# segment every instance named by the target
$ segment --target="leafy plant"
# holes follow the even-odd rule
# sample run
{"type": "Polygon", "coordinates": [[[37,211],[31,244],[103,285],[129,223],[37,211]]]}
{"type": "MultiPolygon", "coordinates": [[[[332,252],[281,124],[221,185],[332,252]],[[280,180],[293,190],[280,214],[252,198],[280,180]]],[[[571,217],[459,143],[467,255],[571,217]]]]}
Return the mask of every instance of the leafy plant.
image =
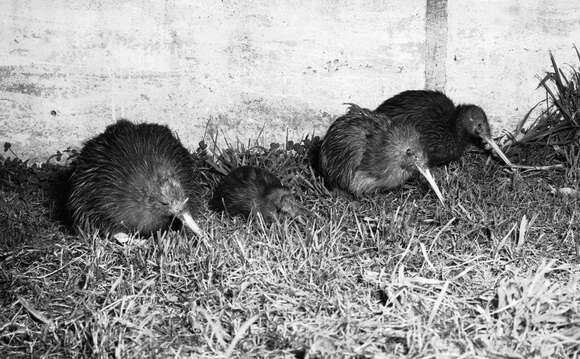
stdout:
{"type": "Polygon", "coordinates": [[[558,65],[552,53],[549,53],[553,71],[549,71],[540,81],[538,87],[543,87],[546,92],[546,99],[541,101],[530,110],[516,128],[517,132],[525,134],[517,142],[522,143],[529,143],[553,145],[567,145],[577,143],[580,136],[580,52],[575,45],[574,48],[579,62],[577,67],[569,65],[568,72],[558,65]],[[532,114],[541,104],[546,106],[537,118],[530,120],[532,114]]]}

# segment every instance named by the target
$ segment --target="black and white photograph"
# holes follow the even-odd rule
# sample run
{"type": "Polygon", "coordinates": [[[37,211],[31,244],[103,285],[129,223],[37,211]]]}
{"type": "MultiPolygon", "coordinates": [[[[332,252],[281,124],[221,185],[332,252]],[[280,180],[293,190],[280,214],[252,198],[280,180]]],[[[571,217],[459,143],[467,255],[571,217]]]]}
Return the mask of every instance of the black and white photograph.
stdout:
{"type": "Polygon", "coordinates": [[[443,358],[539,359],[580,358],[580,0],[0,0],[0,358],[135,358],[434,359],[443,358]]]}

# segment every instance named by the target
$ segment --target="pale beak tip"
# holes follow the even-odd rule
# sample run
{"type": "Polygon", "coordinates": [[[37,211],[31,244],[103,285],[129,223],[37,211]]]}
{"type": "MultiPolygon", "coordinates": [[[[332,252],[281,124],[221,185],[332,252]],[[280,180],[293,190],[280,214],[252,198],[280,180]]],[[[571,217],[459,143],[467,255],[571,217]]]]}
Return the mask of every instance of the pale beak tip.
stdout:
{"type": "Polygon", "coordinates": [[[193,219],[190,213],[186,212],[184,212],[181,216],[184,224],[189,228],[199,237],[203,237],[205,234],[193,219]]]}
{"type": "Polygon", "coordinates": [[[513,164],[507,157],[496,143],[491,138],[487,137],[483,137],[484,140],[489,147],[494,150],[497,154],[509,167],[513,167],[514,165],[513,164]]]}
{"type": "Polygon", "coordinates": [[[421,166],[416,166],[419,171],[425,178],[429,184],[436,194],[440,202],[444,205],[445,205],[444,197],[443,196],[436,182],[429,169],[430,168],[425,168],[421,166]]]}

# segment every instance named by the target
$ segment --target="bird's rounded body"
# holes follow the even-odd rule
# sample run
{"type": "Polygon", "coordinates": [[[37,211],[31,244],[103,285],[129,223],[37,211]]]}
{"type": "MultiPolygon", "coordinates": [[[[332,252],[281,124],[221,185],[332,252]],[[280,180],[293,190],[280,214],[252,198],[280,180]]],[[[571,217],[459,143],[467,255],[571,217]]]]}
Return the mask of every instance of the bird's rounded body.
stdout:
{"type": "Polygon", "coordinates": [[[403,91],[385,101],[374,111],[388,116],[395,123],[406,123],[414,126],[421,136],[421,142],[428,160],[429,166],[437,166],[458,160],[463,154],[469,144],[480,145],[483,137],[490,138],[490,127],[485,113],[480,107],[473,105],[463,105],[457,106],[444,94],[438,91],[420,90],[403,91]]]}
{"type": "Polygon", "coordinates": [[[67,204],[75,225],[83,231],[92,231],[97,230],[102,233],[127,232],[151,233],[168,227],[177,216],[186,215],[186,223],[198,209],[201,190],[194,162],[189,152],[173,134],[168,127],[156,124],[135,124],[125,120],[120,120],[106,128],[104,132],[87,141],[80,152],[74,164],[74,170],[70,180],[71,193],[67,204]]]}
{"type": "Polygon", "coordinates": [[[327,185],[332,188],[337,187],[358,196],[384,189],[390,189],[400,186],[416,172],[415,164],[424,162],[423,152],[421,146],[419,134],[414,127],[404,123],[393,123],[387,116],[352,105],[346,114],[336,119],[334,123],[330,126],[322,142],[319,155],[320,159],[319,169],[327,185]]]}
{"type": "Polygon", "coordinates": [[[272,173],[264,169],[251,166],[243,166],[234,169],[227,175],[223,178],[214,191],[212,198],[209,203],[210,210],[219,211],[224,211],[231,216],[239,216],[247,218],[254,213],[260,213],[264,219],[271,220],[280,212],[288,213],[292,215],[296,215],[293,198],[290,189],[282,185],[281,181],[272,173]]]}

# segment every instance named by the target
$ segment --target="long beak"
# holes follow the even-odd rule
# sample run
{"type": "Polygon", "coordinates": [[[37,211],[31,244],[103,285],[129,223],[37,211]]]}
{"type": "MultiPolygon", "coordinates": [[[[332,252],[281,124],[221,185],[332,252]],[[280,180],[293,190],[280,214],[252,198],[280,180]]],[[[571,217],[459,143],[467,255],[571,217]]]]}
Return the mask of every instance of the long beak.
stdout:
{"type": "Polygon", "coordinates": [[[416,166],[418,170],[425,178],[428,182],[429,184],[435,192],[438,198],[443,205],[445,205],[443,196],[432,175],[429,169],[425,167],[417,165],[418,166],[416,166]]]}
{"type": "Polygon", "coordinates": [[[509,167],[513,167],[513,164],[507,157],[495,142],[490,138],[484,136],[483,139],[498,155],[509,167]]]}
{"type": "Polygon", "coordinates": [[[185,211],[180,215],[180,218],[184,224],[194,232],[198,237],[202,237],[204,233],[197,224],[194,220],[189,212],[185,211]]]}

